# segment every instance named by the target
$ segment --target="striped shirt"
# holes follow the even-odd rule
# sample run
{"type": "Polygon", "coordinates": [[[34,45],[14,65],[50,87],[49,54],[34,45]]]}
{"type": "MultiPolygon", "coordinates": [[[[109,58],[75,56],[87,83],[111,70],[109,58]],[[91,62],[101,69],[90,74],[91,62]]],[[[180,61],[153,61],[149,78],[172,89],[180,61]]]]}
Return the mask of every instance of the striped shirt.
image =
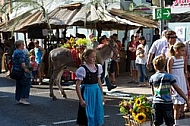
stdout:
{"type": "Polygon", "coordinates": [[[184,61],[183,57],[180,59],[176,59],[173,55],[172,57],[174,60],[173,64],[171,69],[182,69],[184,72],[184,61]]]}
{"type": "Polygon", "coordinates": [[[168,104],[172,103],[172,97],[171,99],[170,89],[172,85],[176,83],[176,81],[173,76],[174,75],[169,74],[165,72],[156,72],[155,74],[151,76],[149,82],[151,86],[153,86],[154,95],[153,98],[153,103],[159,103],[168,104]]]}

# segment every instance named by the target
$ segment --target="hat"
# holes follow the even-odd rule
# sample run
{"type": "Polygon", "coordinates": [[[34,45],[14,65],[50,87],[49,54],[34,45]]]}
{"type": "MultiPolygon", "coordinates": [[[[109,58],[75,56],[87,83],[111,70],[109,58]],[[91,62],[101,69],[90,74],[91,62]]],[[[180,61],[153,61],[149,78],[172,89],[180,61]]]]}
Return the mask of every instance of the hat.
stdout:
{"type": "Polygon", "coordinates": [[[99,40],[100,42],[105,39],[108,39],[106,35],[104,35],[100,37],[99,40]]]}

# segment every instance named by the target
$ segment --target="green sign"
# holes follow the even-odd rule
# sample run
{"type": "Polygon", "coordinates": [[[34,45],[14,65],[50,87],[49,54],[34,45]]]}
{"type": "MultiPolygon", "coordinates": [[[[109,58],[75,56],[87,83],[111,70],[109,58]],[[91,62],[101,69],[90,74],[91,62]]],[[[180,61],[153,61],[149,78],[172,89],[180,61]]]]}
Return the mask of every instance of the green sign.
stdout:
{"type": "Polygon", "coordinates": [[[155,8],[153,12],[153,19],[162,20],[166,20],[171,19],[171,9],[169,8],[155,8]]]}

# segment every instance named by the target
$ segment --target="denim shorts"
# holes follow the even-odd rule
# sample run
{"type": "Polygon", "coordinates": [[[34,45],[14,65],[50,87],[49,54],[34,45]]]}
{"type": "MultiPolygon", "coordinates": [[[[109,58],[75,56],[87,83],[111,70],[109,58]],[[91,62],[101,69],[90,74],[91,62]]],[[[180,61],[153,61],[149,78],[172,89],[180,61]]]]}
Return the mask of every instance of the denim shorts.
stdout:
{"type": "Polygon", "coordinates": [[[153,111],[153,119],[154,125],[162,125],[163,123],[163,119],[165,120],[165,124],[168,126],[173,126],[174,122],[174,116],[173,107],[173,103],[169,104],[157,103],[153,103],[152,107],[153,111]]]}
{"type": "Polygon", "coordinates": [[[130,63],[130,69],[133,70],[137,70],[135,60],[131,60],[130,63]]]}

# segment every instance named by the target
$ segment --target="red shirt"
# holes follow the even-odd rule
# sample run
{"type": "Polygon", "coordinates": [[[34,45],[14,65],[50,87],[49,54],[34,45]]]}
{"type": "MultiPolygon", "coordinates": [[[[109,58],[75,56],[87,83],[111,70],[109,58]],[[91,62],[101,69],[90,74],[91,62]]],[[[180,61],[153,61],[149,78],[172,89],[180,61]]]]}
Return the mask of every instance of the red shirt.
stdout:
{"type": "MultiPolygon", "coordinates": [[[[133,52],[129,50],[128,53],[129,51],[130,60],[136,60],[136,51],[133,52]]],[[[137,46],[141,43],[137,42],[130,42],[129,45],[129,47],[137,48],[137,46]]]]}

